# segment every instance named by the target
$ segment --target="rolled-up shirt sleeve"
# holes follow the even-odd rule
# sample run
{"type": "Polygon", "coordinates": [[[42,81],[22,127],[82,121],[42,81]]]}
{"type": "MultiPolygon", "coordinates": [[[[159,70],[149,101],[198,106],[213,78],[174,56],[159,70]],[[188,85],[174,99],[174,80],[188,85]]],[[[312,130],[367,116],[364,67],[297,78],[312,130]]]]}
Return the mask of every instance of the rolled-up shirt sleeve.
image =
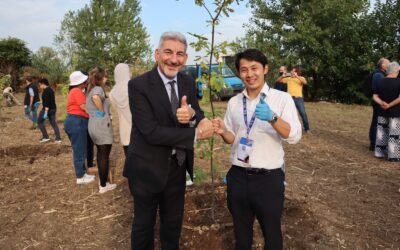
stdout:
{"type": "Polygon", "coordinates": [[[224,124],[227,130],[233,134],[235,137],[236,135],[235,130],[236,132],[236,130],[233,123],[232,118],[232,105],[234,105],[234,103],[233,101],[229,101],[228,104],[224,118],[224,124]]]}
{"type": "Polygon", "coordinates": [[[290,132],[288,138],[284,139],[282,139],[290,144],[294,144],[298,142],[301,138],[302,134],[302,129],[300,121],[298,117],[297,110],[294,103],[293,99],[289,96],[288,96],[282,111],[281,116],[280,114],[281,119],[288,123],[290,126],[290,132]]]}

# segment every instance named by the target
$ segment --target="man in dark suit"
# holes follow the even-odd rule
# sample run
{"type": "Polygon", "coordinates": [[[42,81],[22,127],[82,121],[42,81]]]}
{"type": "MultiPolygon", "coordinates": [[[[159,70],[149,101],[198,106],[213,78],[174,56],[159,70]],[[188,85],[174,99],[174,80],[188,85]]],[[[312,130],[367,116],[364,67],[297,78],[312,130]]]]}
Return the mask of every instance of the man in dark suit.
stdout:
{"type": "Polygon", "coordinates": [[[178,71],[185,65],[188,56],[186,55],[187,44],[186,39],[180,32],[166,32],[161,36],[159,46],[155,51],[156,67],[129,82],[128,87],[130,108],[132,113],[132,130],[129,148],[123,174],[128,179],[134,199],[134,217],[132,227],[131,243],[132,249],[154,249],[154,227],[158,209],[160,217],[160,237],[161,249],[178,249],[183,218],[186,175],[186,169],[193,180],[194,144],[196,140],[210,138],[213,133],[212,123],[205,117],[199,106],[196,96],[194,79],[178,71]]]}

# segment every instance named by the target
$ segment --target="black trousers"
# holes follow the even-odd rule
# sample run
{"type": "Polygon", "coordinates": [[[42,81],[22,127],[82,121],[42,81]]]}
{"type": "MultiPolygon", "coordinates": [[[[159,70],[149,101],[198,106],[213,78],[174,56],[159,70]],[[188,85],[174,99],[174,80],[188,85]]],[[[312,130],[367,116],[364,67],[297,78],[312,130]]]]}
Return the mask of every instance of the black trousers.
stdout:
{"type": "MultiPolygon", "coordinates": [[[[51,125],[53,129],[55,134],[56,140],[61,140],[60,131],[57,124],[56,119],[56,109],[52,109],[48,111],[48,118],[51,125]]],[[[38,126],[42,134],[42,138],[49,138],[49,136],[45,127],[44,122],[45,121],[43,117],[46,110],[42,109],[39,114],[38,119],[38,126]]]]}
{"type": "Polygon", "coordinates": [[[253,229],[254,219],[257,218],[263,234],[265,243],[264,249],[273,250],[279,250],[283,249],[283,243],[281,229],[281,215],[283,210],[284,198],[284,173],[280,168],[269,173],[261,174],[249,174],[239,169],[239,167],[232,166],[227,175],[227,192],[228,208],[233,218],[235,239],[235,250],[250,250],[253,242],[253,229]]]}
{"type": "Polygon", "coordinates": [[[87,132],[87,158],[86,156],[87,163],[87,167],[89,168],[94,166],[94,161],[93,163],[94,157],[94,144],[89,134],[89,132],[87,132]]]}
{"type": "Polygon", "coordinates": [[[160,193],[152,193],[143,188],[137,187],[129,180],[129,185],[134,198],[134,217],[132,225],[131,240],[131,247],[135,250],[154,250],[154,229],[157,213],[159,210],[160,222],[160,237],[161,249],[170,250],[179,249],[179,241],[183,219],[185,191],[186,171],[184,167],[178,166],[176,159],[170,160],[170,169],[166,186],[160,193]]]}
{"type": "Polygon", "coordinates": [[[376,139],[377,126],[378,118],[378,111],[379,107],[376,103],[372,103],[373,113],[369,131],[370,149],[373,150],[375,149],[376,139]]]}

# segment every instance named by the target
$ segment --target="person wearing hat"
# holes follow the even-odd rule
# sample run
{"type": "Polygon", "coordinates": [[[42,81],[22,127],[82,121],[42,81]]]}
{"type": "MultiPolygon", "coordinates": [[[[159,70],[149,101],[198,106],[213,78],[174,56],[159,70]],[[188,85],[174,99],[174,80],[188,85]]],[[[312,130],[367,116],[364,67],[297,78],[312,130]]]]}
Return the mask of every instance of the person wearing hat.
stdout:
{"type": "Polygon", "coordinates": [[[56,105],[55,96],[53,89],[49,87],[49,81],[45,78],[39,80],[39,87],[42,91],[42,109],[39,114],[38,121],[38,126],[42,134],[42,138],[40,141],[41,143],[50,141],[50,139],[44,124],[44,120],[48,119],[54,131],[55,135],[55,143],[61,143],[61,138],[59,129],[56,120],[56,113],[57,109],[56,105]]]}
{"type": "Polygon", "coordinates": [[[87,144],[88,122],[89,115],[86,111],[86,97],[83,91],[84,91],[88,77],[79,71],[74,71],[69,78],[70,80],[67,104],[67,117],[64,123],[64,129],[68,136],[71,142],[73,154],[73,160],[76,176],[76,184],[87,184],[93,182],[95,179],[95,175],[90,175],[85,172],[85,162],[87,151],[87,144]]]}

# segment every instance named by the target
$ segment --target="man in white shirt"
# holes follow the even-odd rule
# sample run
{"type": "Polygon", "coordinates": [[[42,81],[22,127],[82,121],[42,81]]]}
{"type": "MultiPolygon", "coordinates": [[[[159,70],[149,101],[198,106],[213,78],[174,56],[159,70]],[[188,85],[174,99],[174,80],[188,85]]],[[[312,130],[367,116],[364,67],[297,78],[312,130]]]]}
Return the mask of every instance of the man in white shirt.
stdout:
{"type": "Polygon", "coordinates": [[[288,93],[270,88],[265,82],[265,76],[268,72],[268,64],[266,56],[260,51],[253,49],[249,49],[236,55],[235,65],[240,77],[246,86],[245,90],[229,101],[224,120],[217,118],[213,120],[214,132],[220,135],[226,143],[232,144],[231,151],[232,166],[227,175],[227,193],[228,207],[233,217],[235,238],[236,238],[235,249],[251,249],[253,234],[253,223],[256,216],[262,229],[265,241],[265,249],[282,249],[283,245],[281,229],[281,215],[283,210],[284,196],[284,151],[281,142],[286,141],[291,144],[297,143],[301,137],[301,126],[293,100],[288,93]]]}
{"type": "Polygon", "coordinates": [[[13,104],[21,105],[21,103],[15,98],[13,94],[13,90],[11,86],[7,86],[3,91],[3,97],[5,98],[7,106],[9,107],[15,105],[13,104]]]}

